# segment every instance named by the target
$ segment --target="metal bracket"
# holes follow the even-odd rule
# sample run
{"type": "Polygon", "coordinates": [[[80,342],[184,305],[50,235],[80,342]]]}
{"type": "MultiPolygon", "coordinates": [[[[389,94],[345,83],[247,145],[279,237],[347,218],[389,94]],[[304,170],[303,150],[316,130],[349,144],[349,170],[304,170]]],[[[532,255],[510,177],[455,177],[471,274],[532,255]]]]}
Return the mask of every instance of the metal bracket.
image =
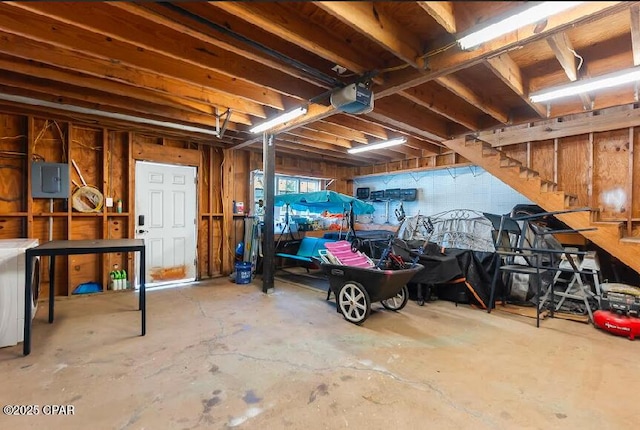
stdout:
{"type": "Polygon", "coordinates": [[[454,180],[456,179],[457,175],[454,175],[451,171],[456,169],[454,167],[453,169],[448,167],[446,169],[447,171],[454,180]]]}
{"type": "Polygon", "coordinates": [[[218,114],[218,109],[216,106],[214,115],[216,119],[216,132],[218,138],[222,138],[227,128],[230,117],[232,111],[229,107],[223,114],[218,114]],[[221,128],[220,124],[220,118],[225,117],[221,128]]]}
{"type": "Polygon", "coordinates": [[[476,170],[479,168],[476,166],[468,166],[471,172],[473,177],[476,177],[480,175],[481,173],[482,172],[478,173],[476,170]],[[474,171],[474,167],[476,168],[474,171]]]}

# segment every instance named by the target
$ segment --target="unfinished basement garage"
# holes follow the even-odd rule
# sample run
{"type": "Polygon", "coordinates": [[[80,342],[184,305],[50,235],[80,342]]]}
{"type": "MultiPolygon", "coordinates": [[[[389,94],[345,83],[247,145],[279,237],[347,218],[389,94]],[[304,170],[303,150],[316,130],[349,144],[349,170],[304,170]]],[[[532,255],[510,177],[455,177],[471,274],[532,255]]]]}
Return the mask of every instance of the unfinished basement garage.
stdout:
{"type": "Polygon", "coordinates": [[[0,2],[0,382],[0,428],[105,429],[422,429],[629,429],[637,427],[635,389],[640,383],[640,214],[640,2],[359,2],[14,2],[0,2]]]}

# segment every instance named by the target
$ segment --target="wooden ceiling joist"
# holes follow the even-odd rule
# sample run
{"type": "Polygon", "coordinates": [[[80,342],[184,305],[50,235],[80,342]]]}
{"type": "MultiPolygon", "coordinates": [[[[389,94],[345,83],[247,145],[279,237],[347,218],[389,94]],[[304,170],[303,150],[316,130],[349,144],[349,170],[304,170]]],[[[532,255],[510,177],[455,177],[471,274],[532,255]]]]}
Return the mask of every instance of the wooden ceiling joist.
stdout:
{"type": "MultiPolygon", "coordinates": [[[[312,85],[300,79],[291,80],[291,76],[281,70],[287,66],[281,64],[270,67],[214,45],[186,35],[144,19],[132,20],[127,11],[106,7],[104,3],[53,3],[41,2],[33,3],[11,2],[7,4],[22,8],[44,17],[51,17],[70,26],[99,36],[112,39],[114,57],[141,66],[124,53],[123,48],[134,49],[148,59],[148,53],[154,53],[177,62],[178,67],[183,63],[190,66],[229,76],[238,82],[242,81],[275,91],[290,97],[307,99],[315,96],[323,89],[316,84],[312,85]]],[[[59,35],[62,29],[58,28],[54,34],[59,35]]],[[[34,29],[30,27],[28,32],[33,34],[34,29]]]]}
{"type": "Polygon", "coordinates": [[[519,66],[510,58],[508,53],[503,53],[503,54],[487,59],[487,63],[490,69],[513,91],[519,96],[537,113],[542,117],[546,117],[546,111],[545,107],[539,104],[531,102],[529,98],[528,91],[525,87],[524,79],[519,66]]]}
{"type": "Polygon", "coordinates": [[[115,81],[126,85],[153,90],[165,94],[170,94],[200,101],[214,105],[218,104],[236,111],[259,117],[265,117],[265,108],[257,102],[248,101],[198,85],[194,85],[184,81],[150,72],[144,73],[118,63],[59,48],[55,46],[30,40],[20,36],[0,32],[0,52],[26,60],[31,60],[54,66],[63,69],[74,70],[81,70],[85,73],[102,79],[115,81]]]}
{"type": "MultiPolygon", "coordinates": [[[[180,16],[178,12],[165,8],[160,7],[161,13],[149,8],[150,4],[142,4],[138,5],[125,2],[106,2],[110,6],[121,9],[140,18],[170,29],[226,51],[235,53],[247,59],[287,74],[294,78],[327,88],[327,85],[313,78],[308,74],[297,68],[289,66],[283,61],[278,61],[270,57],[233,40],[221,33],[209,34],[214,32],[202,23],[180,16]]],[[[198,16],[201,21],[205,19],[198,16]]]]}
{"type": "Polygon", "coordinates": [[[548,18],[545,27],[541,30],[532,26],[526,27],[492,41],[487,42],[472,50],[463,51],[456,45],[428,57],[426,68],[427,72],[421,72],[410,69],[406,69],[396,72],[385,77],[385,83],[375,92],[378,98],[394,94],[405,89],[414,87],[428,81],[475,65],[488,58],[515,48],[520,45],[544,38],[556,32],[563,31],[586,21],[593,20],[594,16],[601,17],[614,14],[628,6],[622,2],[591,2],[585,3],[579,8],[572,9],[548,18]]]}
{"type": "Polygon", "coordinates": [[[457,78],[453,74],[436,78],[437,83],[467,102],[503,124],[507,124],[510,122],[509,113],[495,104],[493,100],[481,96],[464,84],[457,78]]]}
{"type": "MultiPolygon", "coordinates": [[[[82,118],[94,118],[97,124],[124,124],[124,118],[113,114],[117,111],[149,122],[131,126],[138,130],[166,129],[156,121],[173,123],[201,142],[209,141],[226,148],[259,150],[264,136],[250,132],[251,127],[298,106],[307,106],[308,113],[269,130],[281,143],[277,153],[298,154],[311,160],[357,166],[400,162],[446,153],[443,140],[484,132],[490,142],[536,141],[535,128],[511,133],[487,132],[503,125],[516,125],[634,102],[637,92],[631,85],[583,96],[581,105],[577,98],[546,104],[531,104],[528,93],[582,78],[576,51],[588,61],[589,73],[598,76],[640,64],[640,13],[637,2],[588,2],[463,52],[454,39],[497,20],[501,15],[522,10],[526,2],[91,2],[25,2],[0,2],[0,89],[7,91],[0,105],[14,108],[21,100],[26,111],[45,110],[56,112],[76,106],[82,118]],[[336,88],[370,79],[375,102],[373,111],[366,114],[348,114],[327,104],[329,95],[336,88]],[[408,138],[404,145],[348,155],[347,149],[401,136],[408,138]],[[227,110],[231,111],[226,137],[218,139],[209,132],[227,110]]],[[[539,137],[564,134],[548,121],[554,133],[539,130],[539,137]]],[[[628,120],[607,115],[609,126],[628,120]]],[[[567,126],[566,130],[599,129],[591,123],[588,127],[567,126]]]]}
{"type": "Polygon", "coordinates": [[[346,40],[340,39],[338,35],[327,31],[321,26],[309,20],[302,19],[286,8],[286,3],[272,3],[267,6],[259,3],[231,2],[210,2],[210,6],[218,8],[245,20],[281,38],[289,41],[334,63],[357,73],[363,73],[375,69],[376,60],[368,57],[368,54],[354,47],[346,40]]]}
{"type": "Polygon", "coordinates": [[[427,83],[400,92],[401,96],[442,116],[462,125],[470,130],[476,130],[481,128],[477,116],[471,111],[471,107],[463,100],[452,96],[452,94],[444,88],[432,82],[427,83]]]}
{"type": "Polygon", "coordinates": [[[310,130],[327,133],[336,137],[360,143],[368,143],[368,140],[364,132],[363,132],[322,120],[305,126],[304,127],[310,130]]]}
{"type": "Polygon", "coordinates": [[[328,143],[343,148],[349,149],[353,146],[350,140],[338,137],[328,133],[318,131],[310,130],[306,128],[302,127],[298,127],[287,132],[288,134],[317,141],[322,142],[328,143]]]}
{"type": "Polygon", "coordinates": [[[454,1],[417,1],[418,5],[423,9],[440,25],[449,33],[453,34],[457,32],[456,20],[454,13],[454,1]]]}
{"type": "Polygon", "coordinates": [[[315,3],[321,8],[378,44],[413,67],[421,69],[424,65],[424,60],[421,56],[422,52],[421,43],[418,37],[407,30],[377,7],[375,2],[331,1],[321,1],[315,3]]]}
{"type": "MultiPolygon", "coordinates": [[[[578,63],[576,65],[577,55],[565,31],[553,35],[547,38],[547,42],[554,53],[558,61],[562,67],[570,81],[576,81],[579,77],[578,63]]],[[[579,95],[585,110],[589,110],[593,107],[593,102],[588,94],[584,93],[579,95]]]]}
{"type": "Polygon", "coordinates": [[[386,129],[381,125],[368,121],[360,116],[356,116],[344,114],[336,114],[325,119],[324,121],[359,131],[369,136],[374,139],[383,140],[387,140],[389,136],[386,129]]]}

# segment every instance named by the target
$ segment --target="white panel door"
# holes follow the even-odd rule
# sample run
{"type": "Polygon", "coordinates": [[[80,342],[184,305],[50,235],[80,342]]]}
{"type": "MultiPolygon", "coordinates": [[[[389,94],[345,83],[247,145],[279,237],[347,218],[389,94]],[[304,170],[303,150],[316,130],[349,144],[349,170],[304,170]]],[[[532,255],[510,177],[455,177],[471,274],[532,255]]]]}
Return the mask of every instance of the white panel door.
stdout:
{"type": "Polygon", "coordinates": [[[146,283],[150,286],[194,280],[196,276],[196,217],[197,207],[196,168],[192,167],[137,161],[135,172],[136,203],[135,204],[136,238],[145,239],[146,257],[146,283]]]}

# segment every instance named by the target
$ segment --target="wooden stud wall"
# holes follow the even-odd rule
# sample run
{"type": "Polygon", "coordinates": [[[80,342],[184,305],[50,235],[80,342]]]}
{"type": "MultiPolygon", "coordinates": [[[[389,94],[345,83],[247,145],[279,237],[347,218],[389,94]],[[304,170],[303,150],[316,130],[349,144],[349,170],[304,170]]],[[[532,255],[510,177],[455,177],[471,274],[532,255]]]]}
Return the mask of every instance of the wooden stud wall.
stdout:
{"type": "MultiPolygon", "coordinates": [[[[37,238],[43,243],[52,240],[75,239],[111,239],[135,237],[135,160],[197,166],[198,172],[198,262],[197,275],[199,279],[227,274],[232,270],[228,264],[225,271],[223,261],[231,262],[234,255],[230,246],[222,247],[224,218],[222,189],[223,173],[222,169],[223,151],[217,147],[159,135],[89,126],[35,116],[0,112],[0,238],[37,238]],[[70,162],[75,160],[86,183],[99,189],[105,197],[113,197],[114,208],[105,208],[100,212],[83,213],[73,209],[71,200],[53,198],[53,212],[50,199],[32,199],[30,177],[31,160],[38,161],[69,163],[70,179],[81,185],[82,180],[70,162]],[[119,198],[123,200],[123,213],[116,213],[115,204],[119,198]]],[[[98,282],[106,289],[109,271],[116,263],[132,274],[134,256],[120,253],[95,255],[83,255],[56,258],[56,296],[69,296],[80,283],[98,282]]],[[[231,178],[226,178],[230,201],[248,201],[249,153],[245,151],[230,151],[229,165],[234,166],[235,172],[231,178]]],[[[42,282],[42,297],[48,297],[48,259],[43,259],[41,278],[42,282]]],[[[71,193],[76,188],[71,184],[71,193]]]]}

